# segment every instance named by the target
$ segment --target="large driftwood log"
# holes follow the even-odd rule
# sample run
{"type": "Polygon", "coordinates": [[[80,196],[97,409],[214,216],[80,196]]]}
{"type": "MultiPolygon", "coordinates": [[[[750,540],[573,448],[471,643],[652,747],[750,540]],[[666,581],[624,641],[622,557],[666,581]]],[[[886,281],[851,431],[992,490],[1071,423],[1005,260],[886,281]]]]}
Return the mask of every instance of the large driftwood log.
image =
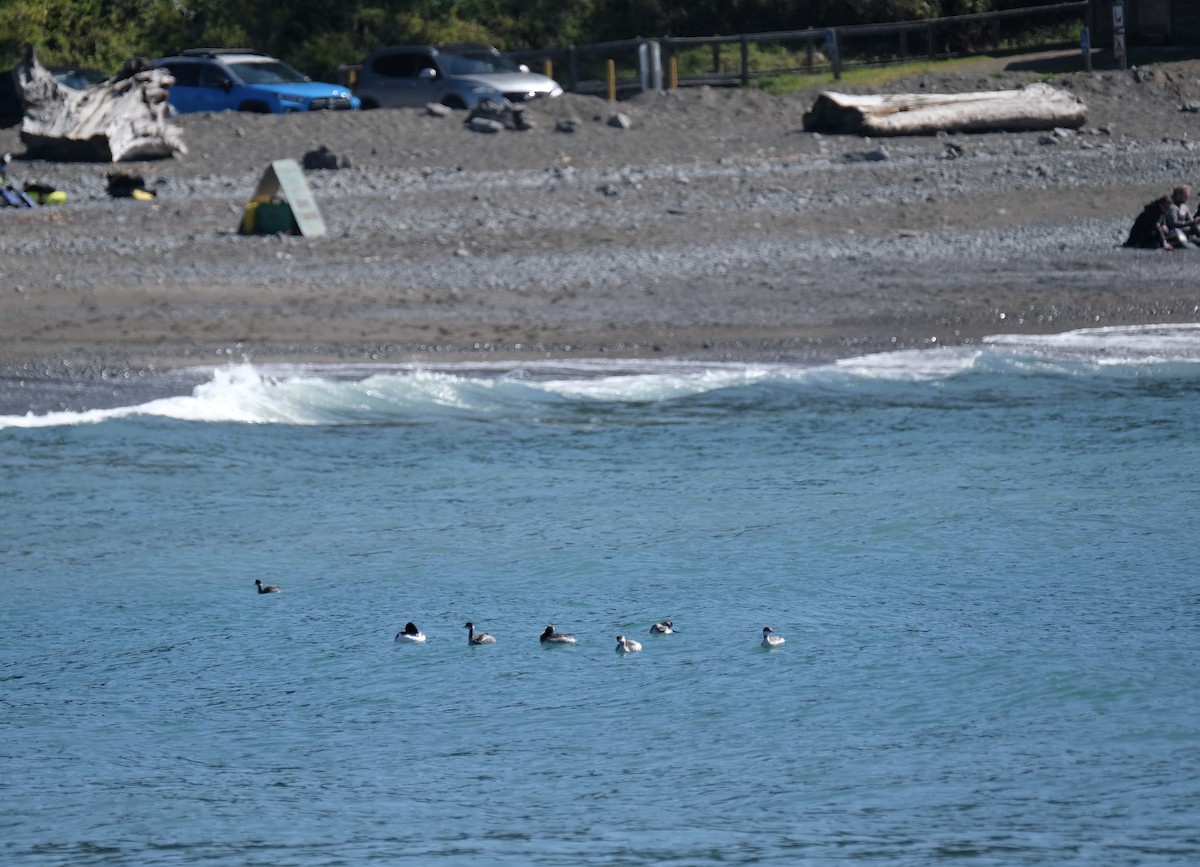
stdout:
{"type": "Polygon", "coordinates": [[[99,161],[108,162],[169,157],[186,153],[181,128],[167,122],[167,89],[174,81],[166,70],[142,68],[136,64],[129,64],[112,80],[80,91],[63,85],[37,61],[31,48],[15,71],[17,85],[22,91],[25,108],[20,134],[29,156],[58,161],[99,161]]]}
{"type": "Polygon", "coordinates": [[[823,91],[803,120],[805,129],[814,132],[850,133],[874,136],[926,135],[942,132],[971,132],[1031,130],[1062,128],[1077,129],[1087,121],[1088,108],[1073,95],[1043,83],[1036,83],[1018,90],[953,94],[850,95],[823,91]]]}

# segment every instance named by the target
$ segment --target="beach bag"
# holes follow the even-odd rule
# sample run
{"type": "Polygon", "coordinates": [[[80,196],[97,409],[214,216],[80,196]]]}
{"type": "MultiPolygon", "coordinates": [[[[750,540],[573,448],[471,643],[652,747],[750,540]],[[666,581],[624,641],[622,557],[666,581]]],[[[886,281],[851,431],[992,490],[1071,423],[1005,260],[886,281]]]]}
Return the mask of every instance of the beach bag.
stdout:
{"type": "Polygon", "coordinates": [[[30,197],[23,192],[11,186],[9,182],[0,183],[0,203],[7,207],[33,207],[35,203],[30,197]]]}

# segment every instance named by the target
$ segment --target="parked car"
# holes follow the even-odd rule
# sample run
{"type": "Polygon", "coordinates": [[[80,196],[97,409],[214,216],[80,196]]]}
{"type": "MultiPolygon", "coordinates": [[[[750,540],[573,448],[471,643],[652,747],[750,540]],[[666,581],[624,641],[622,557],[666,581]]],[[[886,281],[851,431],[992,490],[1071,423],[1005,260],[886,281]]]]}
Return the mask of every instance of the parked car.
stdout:
{"type": "Polygon", "coordinates": [[[58,66],[49,68],[50,72],[59,83],[74,89],[84,89],[108,81],[111,76],[101,70],[89,67],[73,66],[58,66]]]}
{"type": "Polygon", "coordinates": [[[179,113],[231,110],[264,113],[279,113],[324,110],[358,110],[361,102],[346,87],[336,84],[314,81],[282,61],[250,49],[190,49],[177,56],[160,58],[152,62],[153,67],[168,69],[176,81],[168,90],[168,102],[179,113]]]}
{"type": "Polygon", "coordinates": [[[471,109],[483,99],[521,103],[562,94],[562,88],[551,78],[535,73],[494,48],[486,45],[440,46],[391,46],[377,50],[367,57],[358,71],[354,90],[362,101],[363,108],[396,107],[417,107],[436,102],[457,109],[471,109]]]}

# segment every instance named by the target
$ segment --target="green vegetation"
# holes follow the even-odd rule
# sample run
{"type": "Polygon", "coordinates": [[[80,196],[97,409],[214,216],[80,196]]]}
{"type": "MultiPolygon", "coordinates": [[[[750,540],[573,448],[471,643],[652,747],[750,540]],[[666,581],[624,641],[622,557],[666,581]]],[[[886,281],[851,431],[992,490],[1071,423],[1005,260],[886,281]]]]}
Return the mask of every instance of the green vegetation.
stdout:
{"type": "MultiPolygon", "coordinates": [[[[926,72],[949,71],[979,61],[978,57],[938,60],[917,60],[880,67],[855,67],[844,70],[838,84],[848,86],[874,87],[926,72]]],[[[762,77],[755,82],[756,86],[773,95],[782,95],[794,91],[826,86],[835,83],[833,74],[827,71],[822,73],[801,73],[762,77]]]]}
{"type": "MultiPolygon", "coordinates": [[[[736,0],[691,0],[687,4],[672,0],[327,0],[74,0],[2,0],[0,14],[0,69],[18,61],[24,44],[34,45],[43,64],[85,64],[112,71],[134,56],[154,57],[192,47],[251,47],[277,55],[315,77],[329,78],[341,64],[354,63],[381,44],[484,41],[512,51],[585,44],[645,36],[707,36],[889,22],[1043,4],[1047,0],[736,0]]],[[[796,47],[753,48],[751,69],[778,69],[780,55],[796,47]]],[[[720,49],[718,63],[723,70],[741,69],[740,46],[732,45],[720,49]]],[[[710,49],[681,57],[681,64],[712,65],[710,49]]]]}

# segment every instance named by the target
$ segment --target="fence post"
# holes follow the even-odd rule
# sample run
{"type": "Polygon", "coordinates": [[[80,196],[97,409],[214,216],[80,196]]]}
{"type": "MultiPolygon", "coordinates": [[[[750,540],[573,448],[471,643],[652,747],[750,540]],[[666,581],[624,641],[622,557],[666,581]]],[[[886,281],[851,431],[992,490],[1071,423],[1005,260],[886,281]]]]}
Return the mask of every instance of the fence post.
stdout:
{"type": "Polygon", "coordinates": [[[837,32],[835,28],[826,29],[826,47],[835,80],[840,80],[841,76],[841,66],[837,32]]]}
{"type": "Polygon", "coordinates": [[[573,91],[577,88],[579,79],[578,76],[578,62],[576,46],[570,45],[568,51],[568,62],[569,76],[571,84],[571,90],[573,91]]]}
{"type": "Polygon", "coordinates": [[[935,60],[937,55],[936,44],[936,35],[935,26],[932,21],[929,22],[927,31],[928,51],[928,56],[930,60],[935,60]]]}
{"type": "Polygon", "coordinates": [[[748,38],[746,34],[740,34],[740,41],[741,67],[741,78],[743,86],[748,86],[750,79],[748,48],[748,38]]]}
{"type": "Polygon", "coordinates": [[[616,82],[615,61],[611,59],[606,61],[607,93],[608,99],[611,103],[616,101],[616,82]]]}
{"type": "Polygon", "coordinates": [[[674,57],[669,36],[663,36],[661,40],[662,50],[662,57],[668,71],[668,89],[674,89],[677,87],[677,76],[675,72],[674,57]]]}
{"type": "Polygon", "coordinates": [[[811,36],[806,39],[806,71],[811,74],[813,72],[815,48],[814,41],[811,36]]]}
{"type": "Polygon", "coordinates": [[[553,61],[548,57],[543,60],[543,74],[548,78],[553,78],[553,61]]]}
{"type": "Polygon", "coordinates": [[[908,30],[901,30],[900,33],[899,47],[901,59],[907,60],[908,54],[908,30]]]}
{"type": "Polygon", "coordinates": [[[1123,0],[1113,0],[1112,7],[1113,41],[1114,56],[1122,70],[1127,69],[1126,34],[1123,0]]]}
{"type": "Polygon", "coordinates": [[[720,65],[721,58],[720,55],[720,43],[712,43],[712,55],[713,67],[712,71],[714,75],[719,74],[721,70],[720,65]]]}
{"type": "Polygon", "coordinates": [[[1080,46],[1084,61],[1085,71],[1089,73],[1093,72],[1091,54],[1090,35],[1088,26],[1081,27],[1080,38],[1080,46]]]}
{"type": "Polygon", "coordinates": [[[641,90],[646,91],[651,90],[662,91],[662,68],[660,47],[657,42],[642,42],[638,49],[638,54],[641,90]]]}

